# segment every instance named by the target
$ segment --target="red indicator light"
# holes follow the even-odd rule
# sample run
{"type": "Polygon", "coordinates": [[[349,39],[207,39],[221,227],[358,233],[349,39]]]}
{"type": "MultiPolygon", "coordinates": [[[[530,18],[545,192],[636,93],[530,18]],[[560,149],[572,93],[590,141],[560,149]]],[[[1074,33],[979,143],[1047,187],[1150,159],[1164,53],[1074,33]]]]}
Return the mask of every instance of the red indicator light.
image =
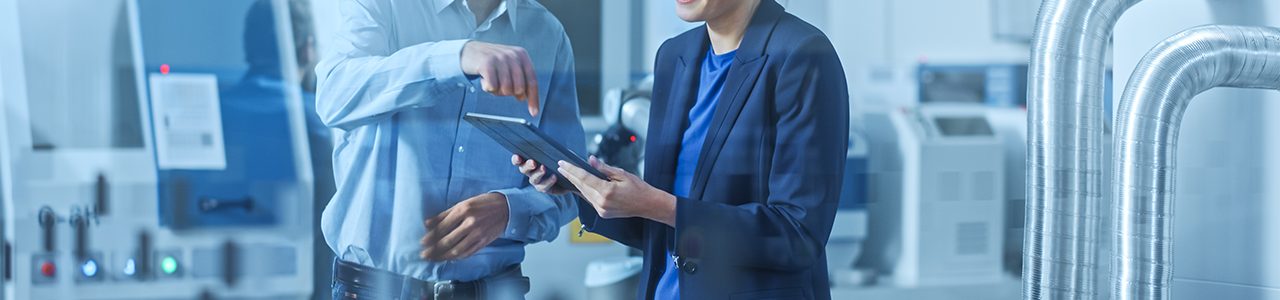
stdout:
{"type": "Polygon", "coordinates": [[[54,264],[50,262],[44,262],[41,267],[41,272],[44,276],[49,277],[53,277],[55,274],[56,269],[55,268],[54,264]]]}
{"type": "Polygon", "coordinates": [[[635,142],[637,140],[636,136],[632,135],[634,136],[630,136],[630,141],[635,142]]]}
{"type": "Polygon", "coordinates": [[[170,66],[166,64],[162,64],[160,68],[160,72],[163,74],[168,74],[170,71],[170,66]]]}

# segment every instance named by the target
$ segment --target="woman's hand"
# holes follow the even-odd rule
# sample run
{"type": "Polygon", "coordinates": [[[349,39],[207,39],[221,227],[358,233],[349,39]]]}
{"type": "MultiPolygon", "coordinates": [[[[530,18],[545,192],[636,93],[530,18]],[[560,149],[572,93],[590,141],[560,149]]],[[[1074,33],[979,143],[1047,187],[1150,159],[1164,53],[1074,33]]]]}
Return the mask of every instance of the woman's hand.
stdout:
{"type": "Polygon", "coordinates": [[[636,176],[621,169],[605,164],[593,156],[589,158],[591,165],[609,177],[608,181],[596,177],[585,170],[564,161],[559,162],[558,172],[578,188],[578,194],[584,198],[592,205],[600,217],[607,218],[640,217],[660,222],[675,227],[676,197],[670,194],[651,186],[636,176]]]}

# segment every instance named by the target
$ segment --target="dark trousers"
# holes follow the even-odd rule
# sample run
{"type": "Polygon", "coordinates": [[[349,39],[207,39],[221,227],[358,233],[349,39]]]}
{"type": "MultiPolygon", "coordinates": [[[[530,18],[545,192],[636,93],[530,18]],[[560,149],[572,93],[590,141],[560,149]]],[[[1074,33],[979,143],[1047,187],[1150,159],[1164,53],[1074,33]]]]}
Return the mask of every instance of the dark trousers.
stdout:
{"type": "MultiPolygon", "coordinates": [[[[467,286],[473,287],[475,292],[467,293],[459,293],[469,295],[464,297],[452,297],[442,296],[439,300],[523,300],[530,289],[529,277],[523,276],[519,264],[505,268],[499,272],[472,282],[467,282],[467,286]]],[[[437,300],[435,295],[429,290],[416,289],[408,288],[410,284],[401,284],[402,288],[396,291],[378,290],[373,288],[351,285],[334,278],[332,282],[332,299],[407,300],[437,300]]],[[[335,275],[340,261],[335,259],[334,263],[335,275]]],[[[406,276],[404,280],[410,281],[415,280],[406,276]]]]}

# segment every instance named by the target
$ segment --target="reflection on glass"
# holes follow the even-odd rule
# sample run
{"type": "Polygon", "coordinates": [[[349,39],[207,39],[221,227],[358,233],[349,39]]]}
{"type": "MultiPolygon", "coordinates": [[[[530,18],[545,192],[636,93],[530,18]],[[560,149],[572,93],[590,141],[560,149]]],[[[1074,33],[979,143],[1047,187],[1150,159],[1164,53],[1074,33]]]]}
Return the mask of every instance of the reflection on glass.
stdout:
{"type": "Polygon", "coordinates": [[[143,142],[132,51],[125,0],[108,1],[78,1],[73,5],[63,1],[18,1],[21,32],[33,145],[36,150],[45,150],[71,148],[143,148],[143,142]]]}
{"type": "Polygon", "coordinates": [[[270,1],[243,0],[203,1],[141,0],[138,5],[140,30],[145,66],[149,80],[153,125],[160,172],[162,223],[177,228],[272,225],[280,221],[279,203],[297,187],[297,178],[285,88],[299,88],[286,85],[273,8],[270,1]],[[169,100],[172,95],[160,92],[177,82],[172,78],[204,78],[216,95],[185,95],[169,100]],[[184,103],[183,109],[208,106],[207,116],[215,116],[203,125],[190,118],[178,123],[170,118],[191,115],[191,111],[172,111],[171,103],[184,103]],[[167,139],[186,133],[212,137],[213,143],[183,143],[184,139],[167,139]],[[236,203],[245,205],[200,206],[200,203],[236,203]],[[160,69],[167,64],[169,72],[165,75],[160,69]]]}
{"type": "Polygon", "coordinates": [[[940,72],[926,71],[921,73],[920,84],[920,98],[922,103],[943,102],[968,103],[984,103],[986,96],[986,75],[984,70],[977,70],[972,72],[940,72]]]}

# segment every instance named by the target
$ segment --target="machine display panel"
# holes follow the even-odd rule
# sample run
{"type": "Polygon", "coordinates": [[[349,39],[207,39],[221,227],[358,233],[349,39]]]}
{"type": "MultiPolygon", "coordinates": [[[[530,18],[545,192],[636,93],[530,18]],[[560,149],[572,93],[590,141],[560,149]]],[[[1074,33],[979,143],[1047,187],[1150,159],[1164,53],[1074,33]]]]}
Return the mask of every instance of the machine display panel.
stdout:
{"type": "Polygon", "coordinates": [[[984,69],[975,69],[948,72],[928,71],[922,71],[920,75],[920,103],[937,103],[941,102],[952,103],[986,103],[986,73],[984,69]]]}
{"type": "Polygon", "coordinates": [[[956,137],[957,136],[990,136],[995,135],[985,118],[979,117],[938,117],[933,120],[942,136],[956,137]]]}

